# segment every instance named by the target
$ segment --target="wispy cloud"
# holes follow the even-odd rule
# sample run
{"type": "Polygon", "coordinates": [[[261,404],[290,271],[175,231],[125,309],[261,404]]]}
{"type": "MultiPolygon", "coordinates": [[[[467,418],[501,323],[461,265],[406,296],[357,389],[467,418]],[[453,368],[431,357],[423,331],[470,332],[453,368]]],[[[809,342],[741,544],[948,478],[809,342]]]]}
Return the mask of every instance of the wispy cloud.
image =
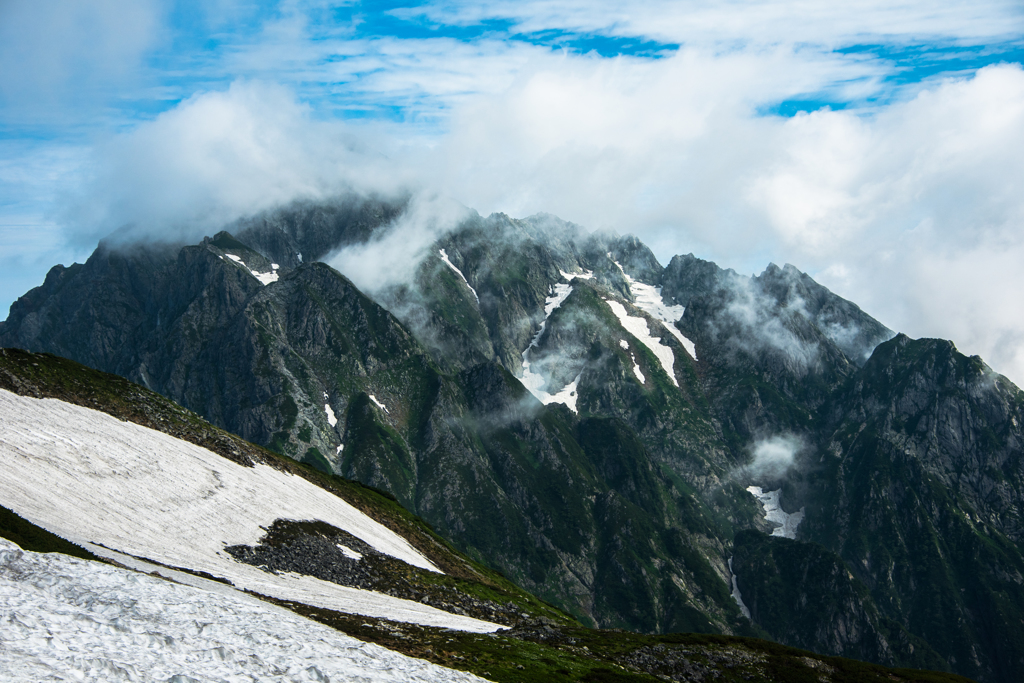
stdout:
{"type": "Polygon", "coordinates": [[[162,13],[159,4],[150,0],[108,0],[90,3],[59,1],[46,3],[13,1],[0,3],[0,113],[4,128],[14,125],[36,127],[49,124],[81,125],[84,117],[105,117],[105,109],[127,82],[137,83],[146,52],[159,43],[162,30],[162,13]]]}
{"type": "Polygon", "coordinates": [[[575,0],[543,0],[525,1],[496,0],[480,2],[449,2],[427,3],[395,12],[405,16],[424,16],[439,24],[476,24],[495,18],[510,19],[518,33],[559,29],[602,34],[646,36],[680,42],[774,42],[835,44],[854,41],[870,36],[877,41],[948,38],[960,42],[1019,36],[1024,14],[1018,3],[1008,0],[964,4],[955,2],[887,2],[883,0],[865,0],[843,3],[824,3],[795,0],[772,2],[751,2],[747,0],[709,0],[681,3],[670,0],[656,0],[638,5],[609,0],[582,2],[575,0]]]}

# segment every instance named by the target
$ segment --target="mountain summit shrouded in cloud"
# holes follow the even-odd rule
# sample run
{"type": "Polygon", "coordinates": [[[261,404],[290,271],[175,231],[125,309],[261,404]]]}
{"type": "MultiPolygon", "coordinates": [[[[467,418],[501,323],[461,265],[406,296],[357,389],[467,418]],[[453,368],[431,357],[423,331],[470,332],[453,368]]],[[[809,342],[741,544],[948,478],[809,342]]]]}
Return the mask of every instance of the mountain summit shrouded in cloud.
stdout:
{"type": "Polygon", "coordinates": [[[619,3],[285,3],[250,6],[238,3],[132,2],[38,4],[15,1],[0,6],[0,306],[38,283],[52,262],[80,260],[108,233],[190,241],[230,221],[298,198],[321,199],[350,189],[392,197],[422,190],[482,211],[522,216],[545,210],[591,228],[635,233],[663,259],[690,251],[749,273],[769,262],[793,263],[878,315],[888,326],[916,335],[949,338],[1019,382],[1024,381],[1024,194],[1024,71],[1024,11],[1018,2],[954,3],[649,3],[640,8],[619,3]]]}

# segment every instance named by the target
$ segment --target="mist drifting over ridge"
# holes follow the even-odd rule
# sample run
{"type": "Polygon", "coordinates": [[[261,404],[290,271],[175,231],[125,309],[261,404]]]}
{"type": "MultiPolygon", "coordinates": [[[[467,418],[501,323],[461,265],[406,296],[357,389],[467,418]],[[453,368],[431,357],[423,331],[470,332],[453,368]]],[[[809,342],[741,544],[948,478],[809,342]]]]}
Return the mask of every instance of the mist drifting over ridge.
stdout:
{"type": "Polygon", "coordinates": [[[139,234],[193,240],[238,218],[298,199],[320,199],[348,190],[388,195],[408,191],[444,196],[486,215],[496,210],[521,217],[545,211],[588,227],[637,234],[665,264],[673,254],[691,252],[744,272],[759,272],[767,262],[792,263],[889,325],[911,335],[950,338],[1018,381],[1024,381],[1024,305],[1018,264],[1024,254],[1021,160],[1014,153],[1024,141],[1024,77],[1016,50],[1023,25],[1019,6],[995,2],[966,8],[908,4],[895,9],[867,3],[805,15],[784,2],[765,5],[737,20],[729,7],[663,5],[622,12],[611,5],[544,4],[515,9],[493,4],[408,7],[386,15],[399,26],[432,26],[432,37],[405,34],[340,11],[332,18],[302,3],[251,15],[240,7],[212,4],[186,29],[161,2],[76,10],[56,24],[41,10],[10,6],[1,61],[30,64],[34,81],[17,68],[4,69],[0,115],[16,131],[30,118],[48,122],[40,142],[5,142],[7,160],[0,184],[13,201],[3,210],[5,271],[4,304],[37,283],[50,264],[87,254],[97,239],[125,226],[139,234]],[[467,35],[454,29],[497,21],[510,28],[467,35]],[[942,55],[945,67],[915,71],[926,56],[942,55]],[[220,47],[206,47],[201,36],[214,30],[225,36],[220,47]],[[561,31],[569,43],[544,43],[543,31],[561,31]],[[89,65],[89,78],[71,79],[74,64],[89,65]],[[177,57],[172,44],[192,49],[187,63],[177,57]],[[96,114],[117,101],[111,121],[96,114]],[[120,102],[154,101],[145,111],[120,102]],[[580,34],[600,37],[587,44],[571,42],[580,34]]]}

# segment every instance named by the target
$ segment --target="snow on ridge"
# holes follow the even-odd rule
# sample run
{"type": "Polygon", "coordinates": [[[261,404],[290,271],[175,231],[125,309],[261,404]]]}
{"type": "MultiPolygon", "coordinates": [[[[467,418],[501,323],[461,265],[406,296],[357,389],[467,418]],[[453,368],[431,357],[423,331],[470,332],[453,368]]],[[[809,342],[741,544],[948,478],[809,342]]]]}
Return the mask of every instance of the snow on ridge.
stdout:
{"type": "Polygon", "coordinates": [[[787,513],[782,510],[780,503],[781,489],[765,493],[760,486],[750,486],[745,489],[758,499],[764,508],[765,519],[771,523],[780,525],[773,529],[770,535],[793,539],[795,539],[797,530],[804,517],[804,507],[793,513],[787,513]]]}
{"type": "Polygon", "coordinates": [[[439,253],[442,260],[456,273],[457,273],[473,294],[478,304],[479,304],[479,298],[476,291],[469,283],[462,271],[450,261],[445,249],[439,249],[439,253]]]}
{"type": "Polygon", "coordinates": [[[560,274],[567,280],[571,282],[574,279],[578,278],[583,280],[587,280],[592,279],[594,275],[593,271],[583,270],[579,273],[570,273],[563,270],[559,270],[560,274]]]}
{"type": "Polygon", "coordinates": [[[7,680],[204,680],[218,683],[239,680],[295,681],[304,680],[358,680],[373,683],[395,683],[412,680],[434,683],[470,683],[484,680],[467,673],[455,671],[363,642],[282,608],[235,591],[211,592],[125,569],[53,553],[44,554],[25,551],[0,538],[0,602],[6,607],[0,615],[0,678],[7,680]]]}
{"type": "Polygon", "coordinates": [[[227,252],[226,256],[243,267],[263,285],[267,285],[278,280],[280,275],[277,272],[279,265],[275,263],[271,264],[272,271],[265,273],[261,273],[248,267],[248,265],[238,256],[227,252]]]}
{"type": "Polygon", "coordinates": [[[246,468],[200,447],[133,423],[123,422],[104,413],[52,399],[35,399],[0,391],[0,504],[54,533],[79,544],[97,543],[119,552],[228,579],[238,588],[334,610],[475,632],[495,631],[499,625],[452,614],[418,603],[294,574],[272,574],[239,562],[223,551],[224,545],[256,545],[266,529],[277,519],[321,520],[350,533],[382,552],[429,571],[440,571],[403,538],[330,493],[298,477],[264,465],[246,468]]]}
{"type": "Polygon", "coordinates": [[[375,405],[389,415],[389,409],[382,403],[373,395],[369,394],[369,398],[375,405]]]}
{"type": "Polygon", "coordinates": [[[665,327],[682,345],[693,359],[698,360],[694,343],[683,335],[675,323],[681,320],[685,311],[685,307],[680,305],[669,305],[665,303],[661,294],[662,288],[646,284],[635,280],[625,272],[623,268],[617,261],[613,261],[626,279],[634,298],[634,305],[663,323],[665,327]]]}
{"type": "Polygon", "coordinates": [[[675,386],[679,386],[674,374],[674,355],[670,347],[664,345],[659,338],[651,336],[646,319],[642,317],[630,316],[622,303],[611,299],[604,299],[619,320],[624,329],[651,350],[658,359],[669,378],[675,386]]]}

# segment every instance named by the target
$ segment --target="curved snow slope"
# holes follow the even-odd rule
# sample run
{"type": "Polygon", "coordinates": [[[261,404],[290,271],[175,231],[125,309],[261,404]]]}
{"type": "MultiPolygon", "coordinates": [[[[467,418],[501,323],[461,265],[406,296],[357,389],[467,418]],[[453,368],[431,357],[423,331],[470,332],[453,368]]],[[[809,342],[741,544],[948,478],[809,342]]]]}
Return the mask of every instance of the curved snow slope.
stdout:
{"type": "Polygon", "coordinates": [[[466,683],[484,680],[470,674],[454,671],[351,638],[330,628],[242,594],[215,594],[147,575],[53,553],[43,554],[22,551],[15,545],[0,538],[0,657],[0,679],[11,681],[71,680],[135,681],[303,681],[350,680],[377,683],[412,681],[466,683]]]}
{"type": "Polygon", "coordinates": [[[0,503],[42,527],[80,544],[93,542],[124,553],[229,579],[239,588],[335,610],[427,625],[479,632],[495,631],[498,625],[448,613],[421,604],[367,591],[344,587],[307,576],[271,574],[235,561],[221,549],[231,545],[255,545],[275,519],[321,520],[353,534],[378,550],[415,566],[436,572],[440,571],[406,541],[339,498],[301,478],[264,465],[246,468],[197,446],[136,424],[120,421],[104,413],[50,399],[35,399],[0,391],[0,503]]]}

